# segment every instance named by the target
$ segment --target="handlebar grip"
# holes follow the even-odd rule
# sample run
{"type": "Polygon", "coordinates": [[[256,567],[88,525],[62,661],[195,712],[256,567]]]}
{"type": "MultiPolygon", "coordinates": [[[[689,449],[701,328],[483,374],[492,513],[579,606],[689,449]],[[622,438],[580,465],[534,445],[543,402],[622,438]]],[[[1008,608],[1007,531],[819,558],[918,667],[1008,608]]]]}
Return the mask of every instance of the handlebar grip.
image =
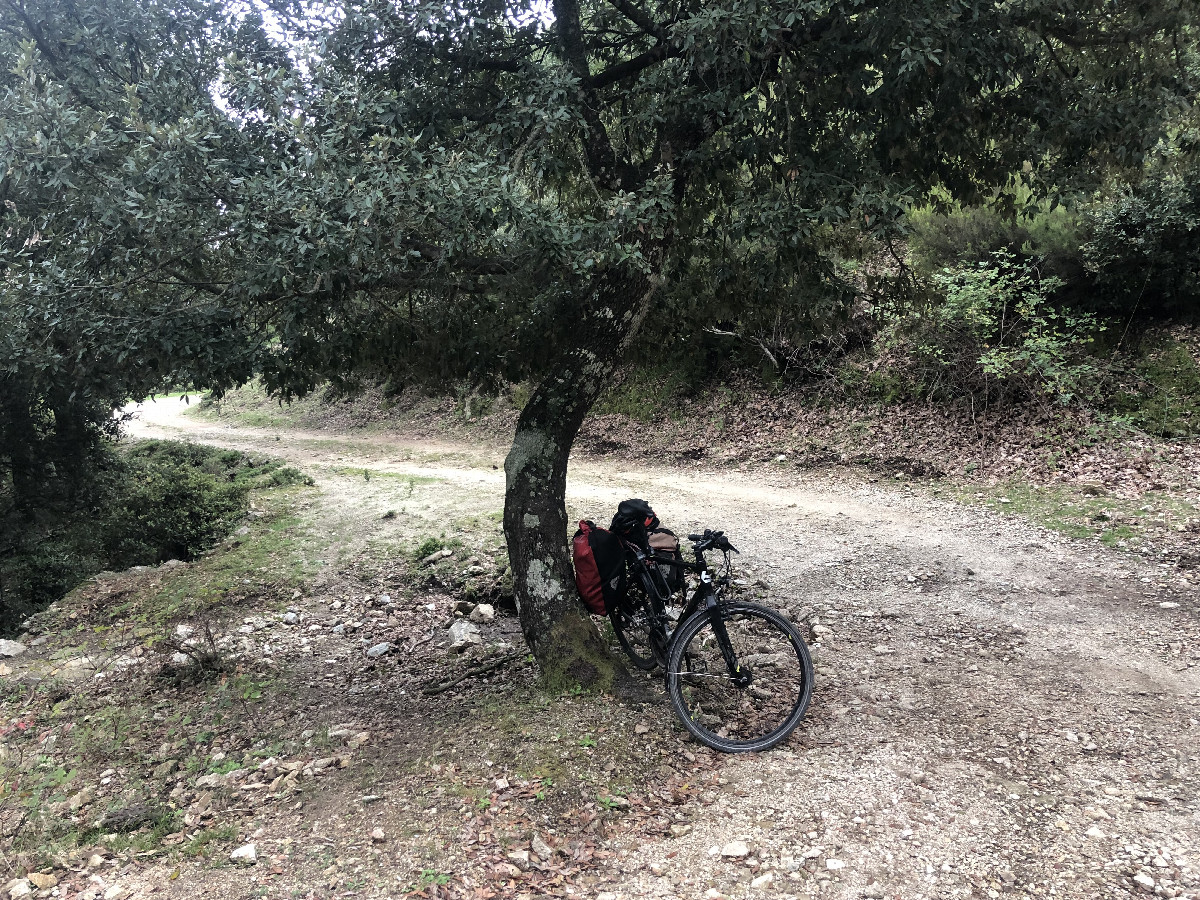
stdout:
{"type": "Polygon", "coordinates": [[[704,539],[705,537],[704,535],[694,534],[688,534],[687,539],[692,542],[698,542],[704,539]]]}

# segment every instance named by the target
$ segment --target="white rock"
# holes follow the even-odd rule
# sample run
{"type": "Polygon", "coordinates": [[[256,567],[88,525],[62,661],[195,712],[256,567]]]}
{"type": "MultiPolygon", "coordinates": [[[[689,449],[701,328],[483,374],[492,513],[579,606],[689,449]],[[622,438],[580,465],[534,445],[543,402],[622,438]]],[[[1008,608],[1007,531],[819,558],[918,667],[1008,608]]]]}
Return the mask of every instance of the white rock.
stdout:
{"type": "Polygon", "coordinates": [[[460,652],[473,645],[481,645],[483,641],[482,636],[477,626],[470,622],[463,620],[456,620],[450,627],[449,631],[450,645],[451,650],[460,652]]]}
{"type": "Polygon", "coordinates": [[[750,888],[760,890],[768,887],[774,879],[773,875],[770,871],[753,879],[750,883],[750,888]]]}
{"type": "Polygon", "coordinates": [[[197,778],[196,787],[201,789],[220,788],[224,786],[226,782],[226,775],[219,773],[213,773],[197,778]]]}
{"type": "Polygon", "coordinates": [[[846,865],[844,861],[832,858],[828,858],[825,863],[827,870],[838,870],[843,869],[846,865]]]}
{"type": "Polygon", "coordinates": [[[11,900],[19,900],[30,897],[33,892],[32,886],[28,879],[16,879],[8,884],[8,895],[11,900]]]}
{"type": "Polygon", "coordinates": [[[300,621],[299,615],[295,612],[288,611],[290,612],[285,613],[282,620],[285,625],[298,625],[300,621]]]}
{"type": "Polygon", "coordinates": [[[252,843],[238,848],[230,854],[230,860],[242,864],[248,865],[255,864],[257,856],[256,851],[256,845],[252,843]]]}
{"type": "Polygon", "coordinates": [[[385,642],[374,645],[366,651],[366,655],[371,658],[378,658],[388,653],[391,648],[390,644],[385,642]]]}
{"type": "Polygon", "coordinates": [[[827,626],[819,624],[814,624],[812,627],[813,634],[818,636],[831,634],[833,630],[827,626]]]}
{"type": "Polygon", "coordinates": [[[129,896],[129,890],[120,884],[114,884],[104,891],[103,896],[103,900],[122,900],[129,896]]]}
{"type": "Polygon", "coordinates": [[[1093,826],[1086,830],[1085,835],[1092,838],[1101,839],[1105,837],[1104,832],[1095,826],[1093,826]]]}
{"type": "Polygon", "coordinates": [[[552,858],[554,851],[544,840],[539,834],[535,833],[530,844],[532,850],[542,861],[546,861],[552,858]]]}
{"type": "Polygon", "coordinates": [[[1137,886],[1147,893],[1153,893],[1155,885],[1154,879],[1145,872],[1140,872],[1132,878],[1137,886]]]}
{"type": "Polygon", "coordinates": [[[735,841],[727,844],[722,848],[721,853],[722,857],[735,858],[743,858],[749,855],[750,850],[745,842],[741,841],[735,841]]]}
{"type": "Polygon", "coordinates": [[[495,618],[495,610],[493,605],[484,603],[480,603],[471,612],[469,616],[470,621],[482,624],[492,622],[495,618]]]}
{"type": "Polygon", "coordinates": [[[18,656],[26,652],[26,646],[18,641],[0,639],[0,657],[10,658],[18,656]]]}
{"type": "Polygon", "coordinates": [[[1160,602],[1160,608],[1167,609],[1171,609],[1178,608],[1180,604],[1176,602],[1166,601],[1168,602],[1160,602]]]}

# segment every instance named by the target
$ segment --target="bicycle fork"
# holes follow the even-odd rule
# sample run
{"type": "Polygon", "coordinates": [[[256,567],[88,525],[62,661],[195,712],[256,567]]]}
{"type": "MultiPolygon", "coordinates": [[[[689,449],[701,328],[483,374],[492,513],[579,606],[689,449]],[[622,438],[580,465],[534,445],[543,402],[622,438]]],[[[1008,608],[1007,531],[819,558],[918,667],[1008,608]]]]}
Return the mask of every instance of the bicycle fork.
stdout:
{"type": "Polygon", "coordinates": [[[714,595],[710,594],[705,603],[704,614],[708,616],[713,628],[713,632],[725,663],[730,678],[736,686],[743,689],[749,687],[753,680],[753,674],[749,668],[743,669],[737,657],[727,631],[720,607],[714,595]]]}

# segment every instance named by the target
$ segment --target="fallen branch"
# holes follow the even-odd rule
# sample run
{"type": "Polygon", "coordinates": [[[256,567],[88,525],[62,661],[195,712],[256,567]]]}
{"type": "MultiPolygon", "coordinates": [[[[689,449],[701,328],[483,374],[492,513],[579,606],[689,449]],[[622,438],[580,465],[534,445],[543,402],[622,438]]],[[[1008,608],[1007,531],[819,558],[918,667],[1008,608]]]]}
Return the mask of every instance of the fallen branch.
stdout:
{"type": "Polygon", "coordinates": [[[502,657],[494,658],[485,663],[468,670],[462,674],[448,681],[441,683],[431,683],[422,688],[422,693],[427,696],[437,695],[446,691],[466,680],[495,670],[507,664],[525,656],[525,651],[518,651],[502,657]]]}

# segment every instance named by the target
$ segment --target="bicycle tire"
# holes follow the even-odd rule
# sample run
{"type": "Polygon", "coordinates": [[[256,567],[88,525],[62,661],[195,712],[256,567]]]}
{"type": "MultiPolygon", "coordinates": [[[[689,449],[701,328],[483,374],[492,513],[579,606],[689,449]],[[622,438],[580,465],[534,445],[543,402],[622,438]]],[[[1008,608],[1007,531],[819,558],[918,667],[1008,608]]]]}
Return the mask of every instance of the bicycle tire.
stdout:
{"type": "Polygon", "coordinates": [[[802,720],[811,699],[814,676],[810,653],[797,629],[776,611],[753,603],[735,602],[699,611],[682,624],[672,640],[666,673],[667,689],[672,707],[690,733],[703,744],[723,752],[754,752],[768,749],[787,739],[802,720]],[[719,644],[718,624],[724,627],[737,660],[737,674],[731,674],[719,644]]]}
{"type": "Polygon", "coordinates": [[[632,611],[619,606],[610,612],[609,619],[620,648],[636,667],[645,671],[650,671],[660,664],[660,659],[656,656],[646,620],[647,611],[644,606],[632,611]]]}

